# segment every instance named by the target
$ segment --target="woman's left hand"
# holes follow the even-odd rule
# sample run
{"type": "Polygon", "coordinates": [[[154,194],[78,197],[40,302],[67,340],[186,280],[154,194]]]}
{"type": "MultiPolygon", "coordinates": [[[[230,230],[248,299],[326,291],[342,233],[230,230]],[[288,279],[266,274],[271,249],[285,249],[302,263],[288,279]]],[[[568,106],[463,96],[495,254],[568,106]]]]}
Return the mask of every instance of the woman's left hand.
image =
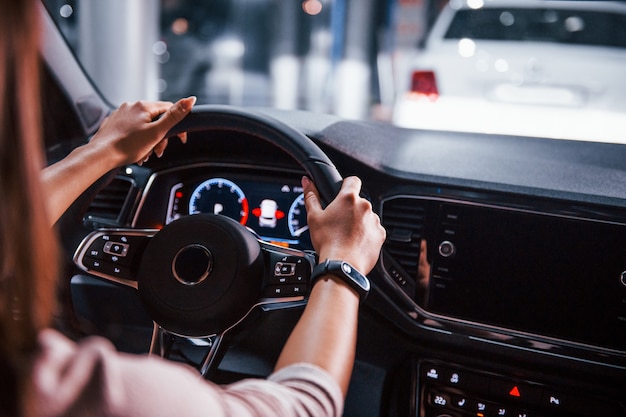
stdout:
{"type": "MultiPolygon", "coordinates": [[[[189,113],[195,103],[196,98],[192,96],[173,103],[160,101],[140,101],[133,103],[124,103],[104,120],[100,128],[91,140],[89,146],[96,146],[105,153],[101,155],[110,157],[111,169],[119,166],[145,162],[154,153],[158,158],[162,155],[167,145],[166,133],[189,113]]],[[[184,143],[186,140],[186,136],[183,134],[179,136],[184,143]]]]}

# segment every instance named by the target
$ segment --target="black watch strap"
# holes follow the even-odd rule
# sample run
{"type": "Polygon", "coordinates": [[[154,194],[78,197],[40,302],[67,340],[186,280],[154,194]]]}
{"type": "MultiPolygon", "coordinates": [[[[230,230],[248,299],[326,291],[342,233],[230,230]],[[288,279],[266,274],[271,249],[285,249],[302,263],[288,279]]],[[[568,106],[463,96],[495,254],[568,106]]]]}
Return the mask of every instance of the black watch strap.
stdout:
{"type": "Polygon", "coordinates": [[[370,289],[370,283],[368,279],[350,264],[346,262],[338,260],[327,260],[319,264],[313,269],[311,277],[311,288],[318,279],[328,274],[334,275],[340,278],[358,293],[360,300],[364,300],[370,289]]]}

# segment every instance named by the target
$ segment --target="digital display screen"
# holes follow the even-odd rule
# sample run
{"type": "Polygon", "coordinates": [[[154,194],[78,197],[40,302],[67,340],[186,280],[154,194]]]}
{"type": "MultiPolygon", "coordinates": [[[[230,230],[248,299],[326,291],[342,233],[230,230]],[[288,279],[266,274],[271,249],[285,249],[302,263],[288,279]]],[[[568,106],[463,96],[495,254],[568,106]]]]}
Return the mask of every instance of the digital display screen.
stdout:
{"type": "Polygon", "coordinates": [[[626,287],[619,281],[626,268],[626,226],[617,224],[511,210],[456,204],[441,204],[437,209],[438,220],[434,239],[429,239],[428,254],[430,272],[427,293],[422,299],[428,311],[475,322],[572,341],[626,351],[626,287]]]}
{"type": "Polygon", "coordinates": [[[254,180],[244,177],[213,176],[208,178],[191,179],[175,184],[170,188],[166,225],[180,217],[200,213],[205,213],[228,216],[254,231],[261,239],[278,245],[300,249],[312,249],[304,205],[303,189],[299,181],[288,181],[254,180]]]}

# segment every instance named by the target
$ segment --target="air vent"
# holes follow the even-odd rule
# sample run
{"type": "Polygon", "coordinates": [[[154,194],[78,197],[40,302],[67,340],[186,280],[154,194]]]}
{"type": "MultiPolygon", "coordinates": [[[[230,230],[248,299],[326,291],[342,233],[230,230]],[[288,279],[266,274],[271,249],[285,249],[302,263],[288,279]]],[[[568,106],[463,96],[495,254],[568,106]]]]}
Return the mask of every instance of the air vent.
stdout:
{"type": "MultiPolygon", "coordinates": [[[[384,245],[385,252],[393,259],[394,263],[400,268],[404,275],[410,278],[413,282],[418,275],[418,267],[420,252],[420,248],[424,225],[425,211],[424,207],[420,205],[420,201],[416,199],[406,198],[394,198],[384,202],[382,210],[382,223],[387,232],[387,239],[384,245]]],[[[402,285],[402,280],[399,276],[394,278],[402,285]]]]}
{"type": "Polygon", "coordinates": [[[132,182],[128,179],[120,177],[116,177],[105,187],[99,191],[90,205],[85,216],[85,221],[93,224],[116,225],[120,222],[120,218],[132,190],[132,182]]]}

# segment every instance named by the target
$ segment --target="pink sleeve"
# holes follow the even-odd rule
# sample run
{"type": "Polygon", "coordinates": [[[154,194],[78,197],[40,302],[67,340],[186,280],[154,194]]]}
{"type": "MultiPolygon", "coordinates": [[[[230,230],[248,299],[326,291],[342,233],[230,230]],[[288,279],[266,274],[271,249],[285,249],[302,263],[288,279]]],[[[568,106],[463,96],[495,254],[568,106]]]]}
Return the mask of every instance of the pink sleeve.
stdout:
{"type": "Polygon", "coordinates": [[[311,365],[301,364],[291,366],[274,373],[267,379],[249,379],[222,387],[202,379],[196,371],[186,366],[151,357],[117,353],[109,342],[101,338],[90,338],[76,345],[55,331],[46,330],[39,336],[42,350],[33,370],[34,398],[38,416],[45,417],[78,416],[129,416],[146,417],[269,416],[340,416],[343,408],[343,397],[336,382],[324,371],[311,365]]]}

